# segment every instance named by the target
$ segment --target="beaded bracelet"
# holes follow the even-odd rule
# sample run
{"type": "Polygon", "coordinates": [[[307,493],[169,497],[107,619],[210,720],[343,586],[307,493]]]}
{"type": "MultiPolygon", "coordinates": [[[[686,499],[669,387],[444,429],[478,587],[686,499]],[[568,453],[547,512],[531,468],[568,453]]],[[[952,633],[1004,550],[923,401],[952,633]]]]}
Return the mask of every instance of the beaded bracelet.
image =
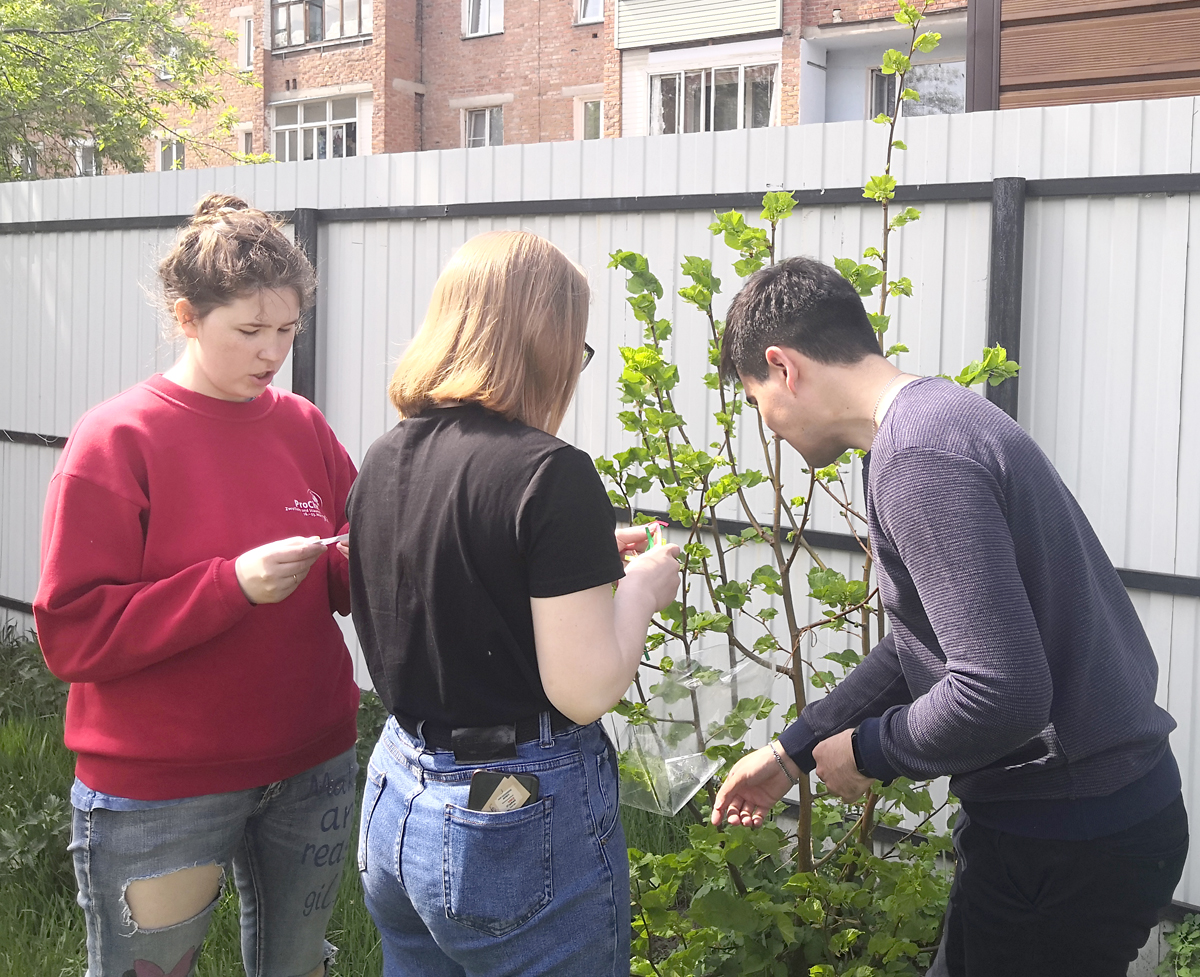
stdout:
{"type": "Polygon", "coordinates": [[[793,786],[797,786],[800,781],[792,776],[785,765],[776,749],[773,740],[768,745],[778,765],[793,786]]]}

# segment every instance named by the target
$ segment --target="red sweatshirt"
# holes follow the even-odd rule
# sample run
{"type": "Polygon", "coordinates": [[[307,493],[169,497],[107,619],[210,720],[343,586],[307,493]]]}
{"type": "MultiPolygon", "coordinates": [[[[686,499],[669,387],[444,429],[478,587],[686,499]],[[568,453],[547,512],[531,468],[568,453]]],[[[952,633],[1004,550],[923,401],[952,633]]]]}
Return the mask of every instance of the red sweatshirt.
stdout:
{"type": "Polygon", "coordinates": [[[201,395],[157,375],[85,413],[69,439],[50,484],[43,525],[41,582],[33,606],[40,642],[51,671],[71,683],[66,713],[66,745],[78,753],[77,777],[94,790],[139,800],[170,799],[251,788],[293,776],[348,749],[355,742],[358,692],[345,642],[331,612],[349,613],[348,562],[331,546],[294,593],[279,604],[251,605],[236,580],[235,560],[243,551],[290,536],[330,536],[345,530],[345,503],[356,469],[317,408],[296,395],[270,388],[251,402],[228,402],[201,395]]]}

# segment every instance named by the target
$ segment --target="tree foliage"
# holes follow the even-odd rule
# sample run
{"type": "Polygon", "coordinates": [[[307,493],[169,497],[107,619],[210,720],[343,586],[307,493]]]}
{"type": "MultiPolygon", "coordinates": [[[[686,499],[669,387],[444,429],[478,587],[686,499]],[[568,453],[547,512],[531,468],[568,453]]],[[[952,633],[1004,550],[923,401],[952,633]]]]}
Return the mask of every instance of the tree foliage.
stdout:
{"type": "Polygon", "coordinates": [[[224,110],[219,77],[234,74],[229,63],[214,50],[214,41],[225,39],[200,19],[200,8],[189,0],[0,0],[0,180],[78,174],[77,147],[90,144],[99,160],[133,173],[145,170],[148,140],[158,134],[199,146],[213,132],[229,128],[235,119],[231,110],[224,110]],[[190,133],[185,123],[172,122],[212,108],[219,110],[209,133],[190,133]]]}

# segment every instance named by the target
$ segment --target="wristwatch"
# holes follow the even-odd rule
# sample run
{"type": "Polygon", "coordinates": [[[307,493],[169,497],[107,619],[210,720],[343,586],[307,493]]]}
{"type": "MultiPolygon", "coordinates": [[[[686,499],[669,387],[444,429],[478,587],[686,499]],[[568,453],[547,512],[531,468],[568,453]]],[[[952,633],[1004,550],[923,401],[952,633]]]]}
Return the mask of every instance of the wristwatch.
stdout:
{"type": "Polygon", "coordinates": [[[856,727],[851,734],[851,742],[854,764],[859,774],[869,779],[875,779],[871,775],[865,768],[862,758],[858,741],[858,728],[856,727]]]}

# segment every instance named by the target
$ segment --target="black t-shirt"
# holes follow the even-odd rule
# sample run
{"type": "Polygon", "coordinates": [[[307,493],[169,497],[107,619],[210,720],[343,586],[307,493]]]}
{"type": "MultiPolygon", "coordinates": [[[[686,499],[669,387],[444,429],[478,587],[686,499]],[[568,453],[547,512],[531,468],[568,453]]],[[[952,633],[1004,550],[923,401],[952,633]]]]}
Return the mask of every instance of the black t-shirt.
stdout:
{"type": "Polygon", "coordinates": [[[351,527],[350,571],[353,618],[373,682],[388,711],[459,726],[485,726],[516,721],[549,708],[537,667],[530,598],[561,596],[615,581],[623,576],[612,506],[589,456],[546,433],[470,404],[432,410],[402,421],[370,447],[346,505],[351,527]]]}

